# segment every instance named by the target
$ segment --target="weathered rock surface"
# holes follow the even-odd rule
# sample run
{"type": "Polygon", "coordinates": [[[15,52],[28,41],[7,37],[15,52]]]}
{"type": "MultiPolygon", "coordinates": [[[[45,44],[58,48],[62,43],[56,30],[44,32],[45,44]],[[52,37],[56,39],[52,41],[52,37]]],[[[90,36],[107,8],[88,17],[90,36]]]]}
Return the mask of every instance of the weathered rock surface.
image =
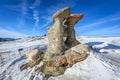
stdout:
{"type": "Polygon", "coordinates": [[[67,63],[69,67],[78,62],[80,62],[86,59],[88,55],[87,52],[89,52],[89,47],[87,45],[83,44],[79,44],[69,49],[65,52],[65,56],[67,60],[67,63]]]}
{"type": "Polygon", "coordinates": [[[65,8],[64,8],[60,10],[59,10],[54,14],[52,18],[53,22],[54,22],[55,19],[59,17],[60,18],[64,19],[68,17],[69,15],[70,17],[70,9],[71,8],[67,7],[65,8]]]}
{"type": "Polygon", "coordinates": [[[27,59],[31,62],[37,62],[38,60],[42,60],[43,58],[43,52],[38,49],[33,49],[35,50],[32,50],[27,53],[26,54],[27,59]]]}
{"type": "Polygon", "coordinates": [[[69,47],[75,46],[76,45],[80,43],[81,42],[77,41],[75,33],[74,26],[81,18],[82,20],[83,14],[74,14],[72,15],[71,15],[65,19],[64,23],[67,27],[66,26],[67,34],[67,38],[65,42],[65,44],[69,47]]]}
{"type": "Polygon", "coordinates": [[[88,52],[89,52],[89,48],[88,45],[83,44],[79,44],[71,48],[71,51],[77,52],[82,54],[80,55],[85,54],[88,52]]]}
{"type": "Polygon", "coordinates": [[[44,60],[48,60],[47,61],[51,59],[52,57],[62,55],[64,54],[65,46],[63,38],[63,23],[64,19],[68,16],[70,16],[70,8],[65,8],[58,11],[58,12],[53,15],[53,17],[54,25],[51,27],[47,28],[48,32],[48,48],[44,58],[46,59],[44,60]]]}
{"type": "Polygon", "coordinates": [[[79,44],[79,45],[74,46],[76,47],[71,48],[65,52],[66,53],[62,56],[60,56],[60,57],[50,61],[48,61],[47,66],[52,67],[59,67],[72,66],[72,65],[85,59],[86,59],[87,55],[86,53],[89,52],[89,47],[88,46],[83,44],[79,44]]]}
{"type": "Polygon", "coordinates": [[[70,15],[70,8],[65,8],[58,11],[58,12],[53,15],[54,24],[53,29],[54,34],[53,32],[54,39],[54,43],[53,41],[54,45],[55,49],[54,47],[55,51],[55,52],[52,51],[52,53],[54,53],[57,55],[62,55],[64,53],[65,47],[63,46],[65,46],[63,38],[63,22],[66,17],[70,15]]]}
{"type": "Polygon", "coordinates": [[[78,62],[80,62],[86,59],[88,55],[87,52],[89,52],[89,47],[87,45],[81,44],[79,44],[75,46],[67,50],[66,50],[64,55],[60,56],[52,57],[54,58],[48,61],[44,62],[44,64],[40,69],[40,71],[44,72],[47,76],[56,76],[64,73],[65,70],[73,65],[78,62]]]}
{"type": "Polygon", "coordinates": [[[28,68],[29,67],[33,67],[38,64],[39,64],[40,61],[43,60],[43,56],[44,56],[43,52],[38,49],[33,49],[35,50],[32,50],[26,53],[26,56],[29,61],[30,62],[23,64],[24,65],[20,66],[20,69],[21,71],[28,68]]]}

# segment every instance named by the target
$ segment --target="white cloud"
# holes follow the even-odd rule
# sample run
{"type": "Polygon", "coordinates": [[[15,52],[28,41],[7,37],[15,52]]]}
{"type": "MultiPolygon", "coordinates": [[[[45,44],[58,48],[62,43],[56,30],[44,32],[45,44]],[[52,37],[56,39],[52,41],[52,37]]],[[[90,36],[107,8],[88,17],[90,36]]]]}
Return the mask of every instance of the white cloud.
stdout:
{"type": "Polygon", "coordinates": [[[96,22],[86,25],[80,26],[83,28],[88,28],[89,27],[98,25],[106,23],[111,21],[115,21],[120,20],[120,17],[114,17],[116,18],[112,18],[108,19],[110,18],[104,19],[102,19],[96,22]]]}
{"type": "Polygon", "coordinates": [[[39,14],[37,10],[34,10],[33,13],[35,14],[33,14],[35,22],[35,26],[37,27],[39,22],[39,14]]]}
{"type": "Polygon", "coordinates": [[[9,30],[4,29],[0,29],[0,37],[5,38],[20,38],[27,37],[30,36],[22,33],[21,33],[9,30]]]}
{"type": "Polygon", "coordinates": [[[49,25],[51,22],[52,21],[47,21],[45,24],[40,27],[40,29],[42,29],[49,25]]]}
{"type": "Polygon", "coordinates": [[[27,13],[27,0],[22,0],[21,7],[21,14],[22,14],[18,24],[17,26],[19,27],[24,26],[25,22],[24,16],[25,17],[27,13]]]}
{"type": "Polygon", "coordinates": [[[117,14],[119,13],[115,14],[114,14],[110,16],[107,16],[107,17],[96,20],[97,21],[90,24],[83,25],[78,27],[75,27],[77,33],[83,35],[94,35],[92,36],[97,35],[106,35],[104,36],[110,35],[108,36],[112,35],[116,35],[120,34],[119,23],[114,24],[114,22],[119,21],[120,21],[120,16],[117,14]],[[107,26],[106,24],[107,22],[107,26]]]}
{"type": "Polygon", "coordinates": [[[21,3],[22,9],[22,14],[24,17],[27,13],[27,0],[22,0],[22,5],[21,3]]]}
{"type": "Polygon", "coordinates": [[[120,30],[118,29],[119,27],[119,25],[115,25],[113,26],[109,27],[111,26],[105,28],[99,29],[92,31],[81,33],[85,35],[96,36],[97,34],[97,36],[101,35],[99,36],[104,36],[102,35],[106,36],[119,35],[120,34],[120,30]]]}
{"type": "Polygon", "coordinates": [[[33,18],[35,21],[35,27],[38,27],[39,21],[39,6],[41,2],[40,0],[35,0],[33,4],[33,5],[29,8],[33,10],[33,18]]]}

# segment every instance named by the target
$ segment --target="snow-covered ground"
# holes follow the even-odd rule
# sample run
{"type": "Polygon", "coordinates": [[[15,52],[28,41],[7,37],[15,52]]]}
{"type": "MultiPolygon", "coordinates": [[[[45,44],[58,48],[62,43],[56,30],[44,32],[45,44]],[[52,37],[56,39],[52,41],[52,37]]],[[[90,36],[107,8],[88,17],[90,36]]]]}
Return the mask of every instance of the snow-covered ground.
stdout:
{"type": "MultiPolygon", "coordinates": [[[[69,68],[65,71],[63,75],[58,76],[54,77],[50,76],[49,80],[120,80],[120,37],[95,37],[81,36],[76,38],[82,43],[87,44],[89,45],[91,49],[89,53],[89,55],[87,59],[81,62],[75,64],[70,68],[69,68]]],[[[35,39],[23,39],[15,41],[10,42],[0,43],[0,54],[3,58],[5,56],[5,60],[9,53],[9,58],[11,54],[14,53],[16,54],[16,57],[10,58],[4,65],[0,66],[0,80],[32,80],[30,79],[37,80],[45,80],[45,76],[43,73],[37,74],[35,71],[35,69],[39,66],[41,66],[42,62],[38,65],[37,65],[33,68],[29,68],[26,70],[20,71],[20,66],[28,61],[25,56],[25,53],[31,49],[35,48],[39,48],[43,50],[46,49],[47,45],[47,39],[48,38],[44,37],[40,39],[39,40],[34,38],[35,39]],[[22,54],[18,56],[19,52],[20,51],[16,51],[22,48],[23,49],[21,52],[22,54]],[[34,79],[33,76],[34,76],[35,76],[34,79]]]]}

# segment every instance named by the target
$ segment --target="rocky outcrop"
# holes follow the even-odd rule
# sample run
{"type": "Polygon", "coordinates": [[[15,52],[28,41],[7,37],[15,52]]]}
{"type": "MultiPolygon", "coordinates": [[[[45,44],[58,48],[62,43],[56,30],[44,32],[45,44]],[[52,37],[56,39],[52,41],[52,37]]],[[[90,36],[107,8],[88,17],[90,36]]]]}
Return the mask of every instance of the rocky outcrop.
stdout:
{"type": "Polygon", "coordinates": [[[47,66],[54,67],[60,67],[61,66],[62,67],[67,66],[71,66],[76,63],[84,60],[85,58],[86,60],[87,55],[84,53],[86,53],[90,50],[89,49],[87,45],[80,44],[78,45],[74,46],[76,47],[71,48],[64,52],[66,53],[62,56],[53,60],[49,61],[48,60],[47,66]]]}
{"type": "Polygon", "coordinates": [[[58,11],[58,12],[54,14],[52,19],[54,23],[54,25],[50,27],[47,28],[48,32],[48,47],[44,57],[44,63],[42,67],[41,66],[40,71],[44,72],[46,75],[50,75],[54,76],[59,75],[63,73],[64,73],[65,69],[72,66],[74,64],[78,62],[82,61],[87,58],[87,52],[89,52],[89,48],[88,46],[84,44],[80,44],[80,43],[81,42],[77,41],[75,33],[74,26],[81,18],[82,20],[83,14],[76,14],[70,15],[70,8],[65,8],[58,11]]]}
{"type": "Polygon", "coordinates": [[[38,64],[39,64],[39,62],[43,60],[43,57],[44,55],[42,51],[38,49],[32,49],[34,50],[30,50],[30,51],[26,53],[26,58],[27,58],[29,62],[24,64],[21,66],[20,65],[20,69],[21,71],[28,68],[29,67],[33,67],[38,64]]]}
{"type": "Polygon", "coordinates": [[[81,14],[75,14],[71,15],[65,19],[64,23],[67,27],[66,28],[67,34],[67,38],[65,42],[65,44],[69,47],[75,46],[76,45],[80,43],[81,42],[77,41],[75,33],[74,26],[81,18],[82,20],[83,15],[81,14]]]}
{"type": "MultiPolygon", "coordinates": [[[[48,76],[56,76],[64,73],[65,70],[73,65],[78,62],[82,61],[87,58],[87,52],[89,52],[89,47],[87,45],[83,44],[82,44],[78,41],[77,41],[75,32],[74,27],[75,23],[76,24],[81,18],[82,20],[83,14],[76,14],[70,15],[70,8],[64,8],[60,10],[53,15],[52,19],[54,23],[54,25],[47,28],[48,34],[48,44],[47,49],[44,55],[38,53],[42,53],[37,50],[33,50],[26,54],[27,57],[30,62],[31,63],[26,64],[21,67],[22,70],[27,67],[32,65],[29,64],[36,62],[40,62],[38,61],[43,60],[44,63],[43,64],[40,68],[37,69],[38,72],[42,72],[46,74],[48,76]]],[[[32,67],[34,65],[33,63],[32,67]]]]}
{"type": "Polygon", "coordinates": [[[43,59],[43,52],[38,49],[33,49],[35,50],[32,50],[27,53],[26,52],[26,56],[29,61],[29,62],[33,62],[33,63],[43,59]]]}
{"type": "Polygon", "coordinates": [[[89,47],[87,45],[81,44],[79,44],[75,46],[67,50],[66,50],[64,55],[55,57],[55,56],[50,60],[49,61],[45,61],[43,65],[43,66],[38,70],[43,72],[48,76],[56,76],[64,73],[65,70],[73,65],[78,62],[80,62],[86,59],[88,55],[87,54],[88,50],[89,52],[89,47]]]}

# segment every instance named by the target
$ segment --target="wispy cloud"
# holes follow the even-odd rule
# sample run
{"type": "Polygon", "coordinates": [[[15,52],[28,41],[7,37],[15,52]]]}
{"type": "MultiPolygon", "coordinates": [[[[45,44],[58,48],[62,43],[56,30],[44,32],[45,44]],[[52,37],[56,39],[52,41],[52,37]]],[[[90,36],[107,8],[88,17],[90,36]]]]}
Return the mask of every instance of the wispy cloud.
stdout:
{"type": "Polygon", "coordinates": [[[17,26],[19,27],[24,26],[25,23],[25,19],[24,19],[27,13],[27,0],[22,0],[21,7],[21,17],[17,26]]]}
{"type": "Polygon", "coordinates": [[[27,0],[22,0],[22,5],[21,3],[22,9],[22,14],[24,17],[27,13],[27,0]]]}
{"type": "Polygon", "coordinates": [[[108,22],[120,20],[120,17],[116,17],[112,18],[108,19],[110,18],[104,19],[102,19],[96,22],[86,25],[80,26],[83,28],[88,28],[89,27],[98,25],[103,24],[108,22]]]}
{"type": "MultiPolygon", "coordinates": [[[[76,29],[76,32],[77,34],[83,34],[84,35],[84,33],[87,34],[87,32],[94,31],[94,30],[100,30],[100,29],[103,29],[105,27],[109,28],[110,26],[112,26],[112,25],[109,25],[115,22],[120,20],[120,15],[118,13],[115,13],[115,14],[109,16],[107,16],[103,18],[100,18],[100,19],[96,19],[96,22],[90,23],[90,24],[86,24],[84,23],[85,25],[78,26],[74,28],[76,29]],[[111,23],[109,24],[109,23],[111,23]],[[107,25],[106,25],[107,24],[107,25]]],[[[116,23],[116,25],[119,25],[119,23],[116,23]]],[[[93,35],[97,33],[93,33],[93,35]]],[[[85,19],[83,18],[83,19],[85,19]]],[[[88,35],[89,35],[89,34],[88,35]]]]}
{"type": "Polygon", "coordinates": [[[115,26],[110,26],[106,28],[99,29],[92,31],[82,33],[83,35],[94,36],[111,36],[116,35],[116,36],[120,34],[119,26],[120,27],[119,25],[113,25],[115,26]]]}
{"type": "Polygon", "coordinates": [[[109,25],[117,21],[120,21],[120,16],[117,14],[118,15],[114,14],[114,15],[105,17],[106,18],[102,18],[98,20],[97,21],[90,24],[85,25],[77,27],[76,26],[76,31],[78,34],[85,35],[93,35],[91,36],[99,35],[97,36],[101,35],[102,37],[102,35],[107,36],[112,35],[110,36],[120,34],[120,28],[119,30],[120,24],[119,23],[113,24],[115,25],[109,25]],[[100,26],[102,27],[99,27],[100,26]]]}
{"type": "Polygon", "coordinates": [[[22,33],[21,33],[9,30],[4,29],[0,29],[0,37],[5,38],[20,38],[27,37],[30,36],[22,33]]]}
{"type": "Polygon", "coordinates": [[[48,21],[39,28],[42,29],[49,25],[51,22],[51,20],[48,21]]]}
{"type": "Polygon", "coordinates": [[[29,8],[33,10],[33,18],[35,21],[35,27],[38,27],[39,21],[39,8],[41,1],[39,0],[35,0],[33,4],[33,5],[29,8]]]}

